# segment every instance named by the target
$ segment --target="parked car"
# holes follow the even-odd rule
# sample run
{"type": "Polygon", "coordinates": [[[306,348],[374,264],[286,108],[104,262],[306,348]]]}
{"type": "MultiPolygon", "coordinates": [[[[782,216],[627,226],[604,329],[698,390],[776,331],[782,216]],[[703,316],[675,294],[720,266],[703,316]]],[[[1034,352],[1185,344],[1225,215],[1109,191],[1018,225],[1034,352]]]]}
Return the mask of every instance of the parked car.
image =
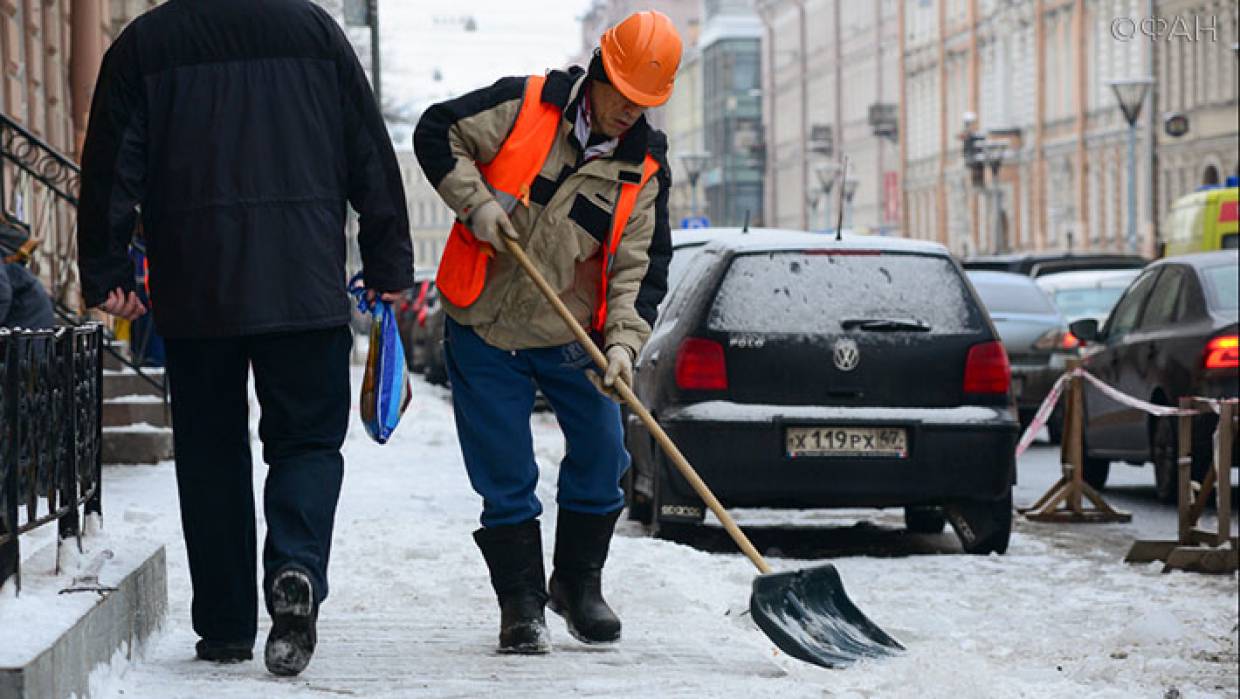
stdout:
{"type": "MultiPolygon", "coordinates": [[[[1175,406],[1181,397],[1233,398],[1240,394],[1237,345],[1238,295],[1238,253],[1231,250],[1167,258],[1151,265],[1131,284],[1101,329],[1093,318],[1072,323],[1072,332],[1086,344],[1084,367],[1102,381],[1131,396],[1160,405],[1175,406]]],[[[1084,477],[1094,487],[1105,486],[1111,461],[1121,460],[1136,464],[1153,463],[1158,497],[1172,502],[1178,493],[1176,419],[1155,417],[1115,401],[1087,382],[1085,386],[1084,477]]],[[[1200,480],[1210,463],[1210,445],[1217,416],[1207,414],[1194,419],[1193,474],[1200,480]]]]}
{"type": "Polygon", "coordinates": [[[1129,284],[1141,271],[1140,270],[1091,270],[1056,273],[1037,278],[1037,284],[1049,296],[1066,320],[1070,323],[1083,318],[1094,318],[1101,327],[1129,284]]]}
{"type": "Polygon", "coordinates": [[[1163,226],[1164,251],[1166,255],[1179,255],[1198,252],[1237,248],[1240,243],[1240,213],[1237,208],[1240,197],[1240,189],[1233,185],[1229,187],[1214,187],[1186,195],[1175,200],[1163,226]]]}
{"type": "Polygon", "coordinates": [[[434,282],[435,273],[433,269],[417,268],[415,272],[414,287],[405,293],[401,301],[394,309],[405,351],[406,363],[410,371],[420,373],[424,371],[426,362],[428,335],[425,328],[431,305],[437,298],[434,282]]]}
{"type": "Polygon", "coordinates": [[[435,293],[428,303],[426,320],[424,326],[419,329],[419,333],[425,337],[423,343],[425,359],[423,373],[425,380],[430,384],[446,386],[449,382],[444,353],[444,329],[446,313],[441,303],[439,294],[435,293]]]}
{"type": "MultiPolygon", "coordinates": [[[[935,244],[882,237],[848,236],[841,242],[819,234],[767,231],[757,235],[724,237],[707,244],[694,257],[672,291],[636,366],[635,390],[725,505],[744,507],[904,507],[907,527],[920,532],[942,531],[945,509],[969,553],[1004,552],[1009,540],[1017,424],[1011,410],[1010,373],[1006,353],[977,296],[946,249],[935,244]]],[[[703,522],[703,502],[668,462],[638,418],[626,417],[626,440],[634,462],[625,483],[630,516],[652,525],[657,534],[703,522]]]]}
{"type": "Polygon", "coordinates": [[[1095,270],[1106,269],[1141,269],[1149,261],[1138,255],[1086,252],[1036,252],[986,256],[976,256],[965,259],[963,265],[965,269],[1009,272],[1036,277],[1067,271],[1087,269],[1095,270]]]}
{"type": "MultiPolygon", "coordinates": [[[[1067,323],[1056,307],[1031,277],[1007,272],[969,271],[968,276],[982,299],[1007,351],[1012,373],[1011,391],[1016,403],[1022,428],[1027,427],[1056,381],[1066,369],[1066,359],[1075,355],[1080,342],[1069,333],[1067,323]]],[[[1058,406],[1046,425],[1052,442],[1058,443],[1062,435],[1062,408],[1058,406]]]]}

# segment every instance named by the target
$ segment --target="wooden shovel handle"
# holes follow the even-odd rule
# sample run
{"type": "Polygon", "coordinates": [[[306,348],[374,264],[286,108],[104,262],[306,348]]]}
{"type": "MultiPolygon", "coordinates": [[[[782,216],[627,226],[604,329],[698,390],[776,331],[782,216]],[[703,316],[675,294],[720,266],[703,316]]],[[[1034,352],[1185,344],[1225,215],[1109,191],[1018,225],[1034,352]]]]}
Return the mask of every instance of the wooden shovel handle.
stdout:
{"type": "MultiPolygon", "coordinates": [[[[726,530],[742,551],[763,574],[770,573],[772,569],[720,503],[674,443],[629,387],[622,379],[617,379],[614,388],[657,440],[665,452],[694,490],[721,522],[726,530]]],[[[599,368],[605,372],[608,365],[606,357],[559,298],[517,243],[505,236],[501,236],[507,248],[568,326],[599,368]]]]}

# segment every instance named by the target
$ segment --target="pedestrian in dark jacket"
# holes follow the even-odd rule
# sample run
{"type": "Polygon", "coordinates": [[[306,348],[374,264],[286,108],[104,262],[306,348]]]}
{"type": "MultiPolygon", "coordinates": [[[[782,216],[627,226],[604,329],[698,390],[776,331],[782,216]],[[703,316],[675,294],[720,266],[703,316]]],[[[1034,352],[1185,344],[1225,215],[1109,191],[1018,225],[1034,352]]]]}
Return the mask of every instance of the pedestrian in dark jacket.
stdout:
{"type": "Polygon", "coordinates": [[[273,624],[264,652],[268,670],[281,676],[299,674],[313,654],[318,607],[328,593],[326,573],[343,467],[341,450],[350,411],[349,308],[345,287],[346,202],[360,213],[359,241],[367,287],[390,300],[412,285],[413,260],[400,173],[388,134],[356,56],[335,20],[309,0],[172,0],[133,20],[107,52],[98,78],[84,150],[78,237],[82,288],[87,306],[132,319],[146,310],[136,295],[127,246],[140,215],[148,244],[150,293],[157,330],[166,340],[178,485],[193,591],[192,614],[199,658],[232,663],[251,658],[257,620],[256,544],[248,422],[247,376],[252,369],[262,414],[259,432],[269,470],[263,492],[267,535],[263,552],[263,593],[273,624]]]}
{"type": "Polygon", "coordinates": [[[14,262],[0,265],[0,328],[44,329],[55,326],[56,322],[50,298],[38,279],[21,264],[14,262]]]}

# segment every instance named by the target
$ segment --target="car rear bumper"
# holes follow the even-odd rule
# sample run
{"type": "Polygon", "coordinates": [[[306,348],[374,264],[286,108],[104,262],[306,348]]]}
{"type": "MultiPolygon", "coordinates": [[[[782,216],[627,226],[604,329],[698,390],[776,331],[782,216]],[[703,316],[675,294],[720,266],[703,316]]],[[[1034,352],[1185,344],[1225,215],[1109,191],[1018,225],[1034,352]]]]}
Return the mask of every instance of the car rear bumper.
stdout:
{"type": "MultiPolygon", "coordinates": [[[[879,409],[741,405],[717,400],[678,408],[659,416],[660,423],[724,504],[730,506],[792,507],[877,507],[939,503],[961,499],[991,500],[1002,497],[1015,480],[1015,448],[1019,426],[1008,410],[1000,407],[970,407],[935,409],[879,409]],[[905,458],[871,457],[791,457],[786,454],[785,429],[815,425],[901,427],[907,430],[908,454],[905,458]]],[[[687,482],[669,466],[659,498],[662,506],[700,503],[687,482]]]]}
{"type": "Polygon", "coordinates": [[[1024,413],[1036,411],[1061,375],[1066,372],[1066,364],[1061,357],[1055,356],[1048,363],[1035,365],[1014,363],[1011,368],[1013,380],[1013,396],[1019,409],[1024,413]]]}

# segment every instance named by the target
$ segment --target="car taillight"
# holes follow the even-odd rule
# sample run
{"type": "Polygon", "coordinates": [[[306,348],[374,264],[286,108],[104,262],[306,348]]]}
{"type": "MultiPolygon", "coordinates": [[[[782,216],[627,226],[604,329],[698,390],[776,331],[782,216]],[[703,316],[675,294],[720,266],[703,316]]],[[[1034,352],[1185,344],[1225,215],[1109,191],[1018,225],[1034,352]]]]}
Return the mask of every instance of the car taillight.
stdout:
{"type": "Polygon", "coordinates": [[[1080,341],[1074,334],[1069,331],[1063,335],[1061,343],[1061,349],[1070,350],[1078,349],[1081,345],[1080,341]]]}
{"type": "Polygon", "coordinates": [[[711,340],[690,337],[684,340],[679,349],[676,360],[675,371],[676,385],[683,390],[727,390],[728,384],[723,345],[711,340]]]}
{"type": "Polygon", "coordinates": [[[1206,346],[1205,369],[1215,369],[1240,368],[1240,336],[1232,335],[1215,337],[1206,346]]]}
{"type": "Polygon", "coordinates": [[[1007,354],[1002,344],[998,340],[975,345],[970,348],[967,358],[964,376],[964,393],[969,394],[1007,394],[1011,380],[1011,370],[1007,354]]]}

